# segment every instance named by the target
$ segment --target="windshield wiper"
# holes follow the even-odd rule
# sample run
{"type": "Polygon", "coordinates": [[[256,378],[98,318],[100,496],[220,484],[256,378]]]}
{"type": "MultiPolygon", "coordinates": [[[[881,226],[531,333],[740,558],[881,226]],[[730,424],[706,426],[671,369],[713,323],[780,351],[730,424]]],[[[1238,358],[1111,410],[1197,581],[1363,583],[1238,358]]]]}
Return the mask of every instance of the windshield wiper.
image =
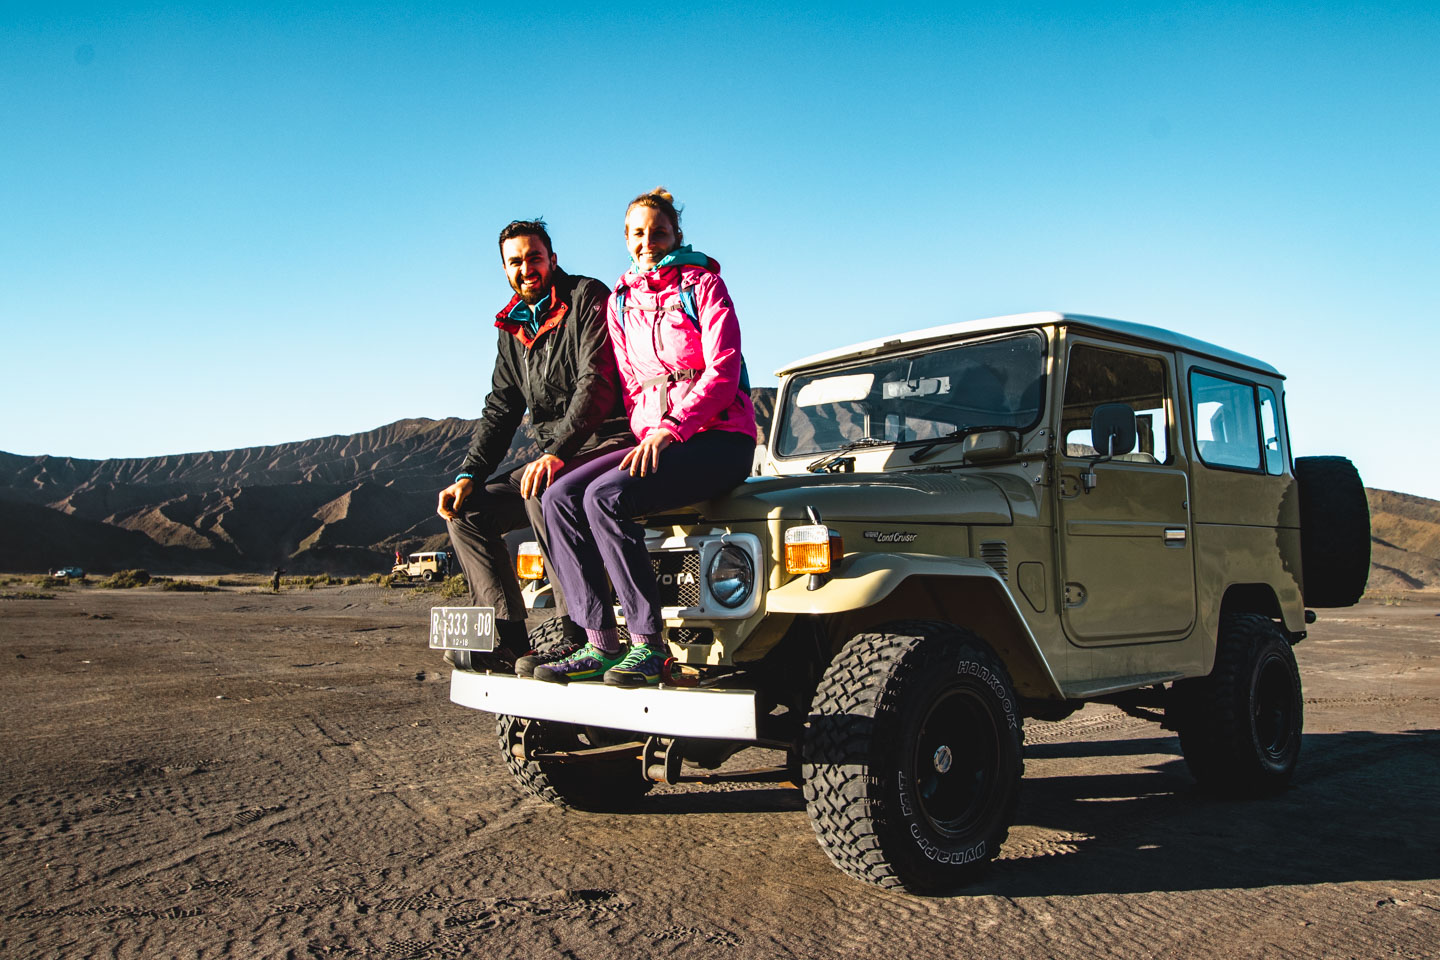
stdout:
{"type": "Polygon", "coordinates": [[[909,458],[910,462],[914,463],[919,462],[927,457],[940,446],[958,441],[971,434],[985,431],[1010,429],[1009,427],[1000,426],[976,425],[962,428],[925,443],[912,452],[909,458]]]}
{"type": "Polygon", "coordinates": [[[815,473],[825,469],[841,460],[845,454],[853,450],[863,447],[882,445],[889,445],[889,442],[872,437],[863,437],[846,444],[836,450],[813,461],[806,468],[808,472],[815,473]]]}

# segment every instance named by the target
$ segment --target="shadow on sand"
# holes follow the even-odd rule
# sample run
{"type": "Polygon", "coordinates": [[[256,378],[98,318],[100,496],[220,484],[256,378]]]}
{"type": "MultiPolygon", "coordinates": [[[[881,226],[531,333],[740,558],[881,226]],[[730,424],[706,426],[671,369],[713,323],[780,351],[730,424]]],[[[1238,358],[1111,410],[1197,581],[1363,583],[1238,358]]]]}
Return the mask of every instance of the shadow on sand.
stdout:
{"type": "MultiPolygon", "coordinates": [[[[1440,876],[1440,808],[1436,799],[1436,770],[1440,768],[1440,730],[1382,734],[1363,732],[1305,735],[1299,768],[1290,788],[1275,797],[1230,801],[1198,788],[1184,765],[1175,737],[1027,745],[1027,761],[1169,755],[1142,771],[1051,776],[1029,769],[1010,842],[986,879],[953,892],[962,895],[1038,896],[1171,891],[1367,881],[1431,880],[1440,876]]],[[[648,797],[636,810],[636,814],[779,813],[804,810],[800,790],[758,786],[754,788],[648,797]]]]}
{"type": "Polygon", "coordinates": [[[1036,745],[1026,751],[1034,759],[1168,753],[1175,755],[1140,773],[1038,777],[1025,781],[1016,822],[1062,838],[1056,855],[1020,856],[1000,861],[987,879],[963,892],[1012,896],[1143,892],[1365,881],[1426,880],[1440,877],[1440,826],[1435,795],[1436,769],[1440,767],[1440,730],[1420,730],[1402,733],[1357,732],[1305,735],[1299,767],[1289,789],[1275,797],[1230,801],[1198,789],[1184,764],[1176,738],[1036,745]]]}

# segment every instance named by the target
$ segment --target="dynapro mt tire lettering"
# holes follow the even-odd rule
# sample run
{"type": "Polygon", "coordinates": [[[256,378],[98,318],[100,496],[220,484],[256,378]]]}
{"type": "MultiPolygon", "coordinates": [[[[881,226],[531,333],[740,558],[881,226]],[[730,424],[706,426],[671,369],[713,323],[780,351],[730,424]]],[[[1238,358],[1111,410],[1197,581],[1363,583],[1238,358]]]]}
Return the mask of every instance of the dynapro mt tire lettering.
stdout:
{"type": "Polygon", "coordinates": [[[801,749],[807,808],[821,848],[838,868],[858,879],[884,887],[902,887],[921,892],[951,889],[976,877],[998,853],[1013,818],[1023,768],[1021,722],[1008,672],[992,651],[974,634],[937,621],[901,621],[855,636],[828,667],[815,695],[801,749]]]}

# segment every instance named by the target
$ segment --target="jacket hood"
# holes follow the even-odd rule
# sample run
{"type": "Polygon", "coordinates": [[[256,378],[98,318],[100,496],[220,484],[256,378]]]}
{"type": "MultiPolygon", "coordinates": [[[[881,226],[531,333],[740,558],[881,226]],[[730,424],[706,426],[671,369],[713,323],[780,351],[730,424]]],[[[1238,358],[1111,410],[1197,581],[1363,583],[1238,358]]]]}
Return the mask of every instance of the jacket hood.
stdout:
{"type": "Polygon", "coordinates": [[[719,262],[687,245],[676,248],[669,253],[652,269],[641,272],[633,260],[631,266],[622,276],[621,283],[632,288],[639,289],[643,287],[656,288],[665,286],[671,279],[669,272],[670,268],[678,269],[686,266],[697,267],[716,274],[720,274],[720,266],[719,262]]]}
{"type": "Polygon", "coordinates": [[[545,297],[535,306],[541,308],[538,313],[523,302],[518,294],[514,295],[496,315],[495,326],[512,334],[528,349],[537,341],[540,335],[558,326],[568,312],[569,306],[558,291],[567,278],[557,265],[552,274],[552,284],[545,297]]]}

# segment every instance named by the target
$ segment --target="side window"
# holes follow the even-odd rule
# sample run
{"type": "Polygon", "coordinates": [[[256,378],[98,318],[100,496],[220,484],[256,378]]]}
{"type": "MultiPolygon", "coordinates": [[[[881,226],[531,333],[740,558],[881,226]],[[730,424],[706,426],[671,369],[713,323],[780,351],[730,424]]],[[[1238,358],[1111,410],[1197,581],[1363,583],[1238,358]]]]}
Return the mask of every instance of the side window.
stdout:
{"type": "Polygon", "coordinates": [[[1278,403],[1275,394],[1269,387],[1259,386],[1261,434],[1264,452],[1266,472],[1271,475],[1279,475],[1283,473],[1286,460],[1279,429],[1280,420],[1278,403]]]}
{"type": "Polygon", "coordinates": [[[1261,456],[1255,392],[1255,385],[1192,370],[1190,379],[1192,408],[1197,450],[1202,461],[1208,465],[1253,470],[1261,469],[1261,456]]]}
{"type": "Polygon", "coordinates": [[[1167,463],[1171,461],[1168,394],[1164,362],[1158,358],[1079,344],[1071,350],[1065,390],[1061,432],[1066,457],[1096,456],[1090,432],[1091,415],[1100,404],[1119,402],[1128,404],[1136,415],[1137,441],[1135,450],[1115,459],[1134,462],[1167,463]]]}

